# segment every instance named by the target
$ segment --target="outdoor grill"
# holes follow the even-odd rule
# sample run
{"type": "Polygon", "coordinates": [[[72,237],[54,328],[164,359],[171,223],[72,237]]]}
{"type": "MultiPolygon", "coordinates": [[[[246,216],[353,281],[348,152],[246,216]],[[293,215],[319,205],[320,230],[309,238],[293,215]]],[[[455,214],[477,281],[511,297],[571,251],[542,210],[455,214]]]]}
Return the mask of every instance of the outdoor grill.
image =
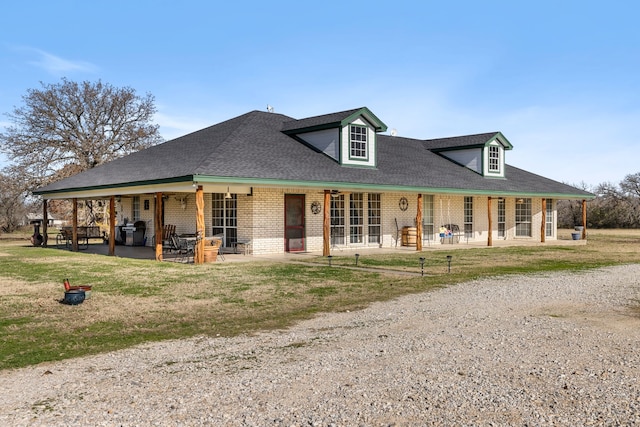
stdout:
{"type": "Polygon", "coordinates": [[[121,231],[125,233],[125,245],[130,246],[142,246],[145,244],[144,239],[146,228],[146,223],[143,221],[137,221],[132,224],[130,223],[125,226],[121,227],[121,231]]]}

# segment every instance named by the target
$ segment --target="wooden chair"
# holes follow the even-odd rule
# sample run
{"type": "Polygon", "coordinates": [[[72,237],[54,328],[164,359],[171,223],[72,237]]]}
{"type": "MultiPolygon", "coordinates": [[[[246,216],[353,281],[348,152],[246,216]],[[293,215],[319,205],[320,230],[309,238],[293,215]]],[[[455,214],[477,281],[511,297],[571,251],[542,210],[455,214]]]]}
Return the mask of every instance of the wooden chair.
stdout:
{"type": "Polygon", "coordinates": [[[176,226],[168,224],[163,226],[163,230],[162,243],[163,251],[168,251],[170,252],[177,249],[174,244],[172,237],[175,233],[176,226]]]}
{"type": "Polygon", "coordinates": [[[175,232],[176,226],[175,225],[167,224],[168,225],[164,225],[163,230],[163,238],[162,236],[163,243],[170,240],[172,235],[176,233],[175,232]]]}

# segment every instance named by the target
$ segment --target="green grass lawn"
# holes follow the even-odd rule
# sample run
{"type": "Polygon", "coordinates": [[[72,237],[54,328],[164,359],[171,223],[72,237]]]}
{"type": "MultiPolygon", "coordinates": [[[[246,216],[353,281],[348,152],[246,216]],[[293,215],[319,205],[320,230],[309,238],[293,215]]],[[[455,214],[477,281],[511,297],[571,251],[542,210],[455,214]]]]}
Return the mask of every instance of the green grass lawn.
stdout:
{"type": "Polygon", "coordinates": [[[0,241],[0,370],[114,350],[149,341],[184,338],[198,335],[227,336],[267,329],[282,328],[320,312],[358,310],[375,301],[387,300],[401,295],[432,290],[481,277],[511,274],[523,274],[565,270],[580,270],[610,265],[640,262],[640,231],[621,230],[601,232],[590,230],[588,245],[570,246],[537,246],[410,252],[361,256],[359,262],[360,270],[354,270],[354,255],[334,256],[330,268],[325,258],[310,259],[312,264],[264,262],[236,263],[213,263],[198,266],[110,257],[26,246],[25,242],[0,241]],[[67,306],[58,302],[63,296],[62,280],[68,277],[72,285],[93,285],[92,297],[77,306],[67,306]],[[420,275],[419,256],[425,257],[425,276],[420,275]],[[453,256],[451,273],[447,272],[446,254],[453,256]]]}

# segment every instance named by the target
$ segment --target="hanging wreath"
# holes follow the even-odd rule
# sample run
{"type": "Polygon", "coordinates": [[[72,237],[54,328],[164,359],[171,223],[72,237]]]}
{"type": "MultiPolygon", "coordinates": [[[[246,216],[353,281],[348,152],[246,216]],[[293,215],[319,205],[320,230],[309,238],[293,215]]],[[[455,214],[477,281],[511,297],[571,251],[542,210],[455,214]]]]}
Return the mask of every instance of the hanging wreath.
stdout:
{"type": "Polygon", "coordinates": [[[408,201],[406,197],[401,197],[399,201],[399,207],[401,211],[406,211],[408,208],[408,201]]]}
{"type": "Polygon", "coordinates": [[[321,205],[320,202],[316,201],[313,201],[311,205],[311,210],[313,214],[317,214],[320,213],[321,209],[321,205]]]}

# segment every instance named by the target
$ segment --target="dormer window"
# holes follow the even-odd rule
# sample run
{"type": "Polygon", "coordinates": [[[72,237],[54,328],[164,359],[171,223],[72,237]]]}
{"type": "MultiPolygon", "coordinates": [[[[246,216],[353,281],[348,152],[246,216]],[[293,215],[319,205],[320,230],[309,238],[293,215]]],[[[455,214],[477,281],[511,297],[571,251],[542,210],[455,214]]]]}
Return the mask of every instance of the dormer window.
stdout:
{"type": "Polygon", "coordinates": [[[343,166],[351,166],[369,168],[375,168],[377,164],[377,132],[386,132],[387,126],[365,107],[357,109],[299,120],[293,120],[283,123],[282,132],[311,147],[316,150],[325,154],[343,166]]]}
{"type": "Polygon", "coordinates": [[[367,141],[367,133],[368,129],[364,126],[350,125],[350,158],[366,159],[368,154],[367,141]]]}
{"type": "Polygon", "coordinates": [[[489,145],[488,160],[489,172],[500,173],[500,147],[491,145],[490,147],[489,145]]]}

